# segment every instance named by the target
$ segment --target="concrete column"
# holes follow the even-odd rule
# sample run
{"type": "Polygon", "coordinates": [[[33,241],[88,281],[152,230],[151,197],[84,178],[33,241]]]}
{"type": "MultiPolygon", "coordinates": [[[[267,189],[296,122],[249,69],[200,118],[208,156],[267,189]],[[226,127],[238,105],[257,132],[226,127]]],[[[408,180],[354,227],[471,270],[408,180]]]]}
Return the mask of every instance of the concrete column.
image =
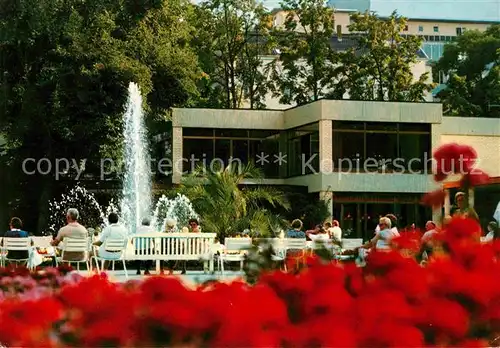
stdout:
{"type": "Polygon", "coordinates": [[[474,208],[474,190],[473,188],[469,188],[468,194],[469,206],[470,208],[474,208]]]}
{"type": "Polygon", "coordinates": [[[329,191],[321,191],[320,194],[320,200],[324,201],[327,204],[329,213],[327,220],[331,220],[332,219],[333,207],[333,192],[329,191]]]}
{"type": "Polygon", "coordinates": [[[450,193],[448,189],[445,189],[446,197],[445,195],[444,209],[444,213],[445,217],[449,215],[450,215],[451,208],[450,193]]]}
{"type": "Polygon", "coordinates": [[[333,137],[332,120],[319,120],[319,146],[320,150],[319,155],[319,168],[321,173],[332,173],[333,169],[333,137]]]}
{"type": "Polygon", "coordinates": [[[437,224],[440,225],[441,221],[441,216],[442,212],[441,208],[437,209],[433,209],[432,217],[432,221],[437,224]]]}
{"type": "Polygon", "coordinates": [[[183,136],[182,127],[173,127],[172,132],[172,183],[179,184],[181,180],[183,169],[183,136]]]}

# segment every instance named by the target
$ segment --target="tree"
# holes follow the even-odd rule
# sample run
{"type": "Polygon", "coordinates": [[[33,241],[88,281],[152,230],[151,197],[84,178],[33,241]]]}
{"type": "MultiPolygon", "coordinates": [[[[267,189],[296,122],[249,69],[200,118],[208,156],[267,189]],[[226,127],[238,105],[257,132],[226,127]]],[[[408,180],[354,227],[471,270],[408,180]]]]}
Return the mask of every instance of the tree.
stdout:
{"type": "Polygon", "coordinates": [[[245,100],[253,108],[264,108],[264,98],[267,92],[267,79],[263,72],[260,55],[265,52],[268,41],[268,31],[266,25],[266,13],[262,5],[257,4],[256,0],[210,0],[192,8],[191,19],[198,35],[193,35],[193,46],[197,49],[204,74],[200,85],[201,95],[200,106],[235,108],[241,107],[245,100]]]}
{"type": "Polygon", "coordinates": [[[180,191],[190,199],[196,212],[200,215],[201,219],[202,230],[208,232],[216,232],[221,239],[246,229],[258,231],[261,236],[271,235],[277,227],[283,226],[282,220],[270,211],[263,208],[264,203],[273,207],[280,207],[289,208],[289,204],[283,193],[273,188],[265,187],[244,187],[244,181],[250,179],[257,180],[261,179],[261,173],[253,165],[249,164],[242,168],[230,164],[225,169],[210,171],[200,169],[188,176],[180,191]]]}
{"type": "Polygon", "coordinates": [[[407,23],[406,19],[394,12],[389,18],[385,19],[370,13],[356,14],[351,17],[352,24],[348,27],[356,42],[356,48],[340,53],[340,64],[330,77],[330,82],[327,86],[334,97],[341,98],[346,92],[351,99],[361,100],[398,101],[424,101],[425,93],[430,91],[432,87],[427,81],[429,77],[427,73],[423,74],[415,82],[411,66],[418,61],[417,53],[422,43],[422,38],[419,36],[402,34],[407,23]]]}
{"type": "Polygon", "coordinates": [[[437,94],[444,106],[445,114],[474,117],[500,117],[500,25],[493,25],[484,32],[474,31],[467,31],[454,42],[445,46],[443,57],[432,67],[436,80],[441,75],[447,77],[446,88],[437,94]]]}
{"type": "Polygon", "coordinates": [[[275,39],[281,52],[278,58],[269,66],[272,76],[271,81],[275,81],[273,88],[274,96],[279,97],[282,104],[304,104],[324,97],[326,92],[323,87],[327,82],[326,78],[334,63],[334,55],[330,45],[330,40],[334,31],[334,16],[333,9],[329,8],[324,0],[285,0],[282,4],[283,10],[288,12],[283,28],[276,28],[274,33],[275,39]]]}
{"type": "MultiPolygon", "coordinates": [[[[13,180],[5,184],[9,199],[16,198],[21,199],[29,216],[33,219],[28,227],[40,231],[45,227],[48,214],[48,203],[58,185],[54,176],[54,166],[57,158],[75,159],[80,163],[86,159],[86,171],[99,175],[101,158],[118,156],[121,146],[121,121],[127,86],[130,81],[139,82],[144,95],[148,96],[152,111],[159,113],[171,106],[185,103],[196,90],[193,73],[197,68],[196,57],[189,47],[177,44],[184,38],[188,38],[190,33],[180,21],[186,1],[144,0],[139,7],[112,1],[89,0],[83,3],[75,0],[56,2],[44,0],[0,0],[0,88],[0,107],[2,114],[0,121],[0,133],[5,134],[8,148],[1,162],[9,168],[13,180]],[[29,157],[37,161],[45,158],[52,164],[52,171],[47,175],[40,174],[26,175],[22,169],[23,161],[29,157]],[[158,27],[170,28],[177,32],[170,35],[158,27]]],[[[74,171],[69,170],[62,176],[68,180],[74,179],[74,171]]]]}

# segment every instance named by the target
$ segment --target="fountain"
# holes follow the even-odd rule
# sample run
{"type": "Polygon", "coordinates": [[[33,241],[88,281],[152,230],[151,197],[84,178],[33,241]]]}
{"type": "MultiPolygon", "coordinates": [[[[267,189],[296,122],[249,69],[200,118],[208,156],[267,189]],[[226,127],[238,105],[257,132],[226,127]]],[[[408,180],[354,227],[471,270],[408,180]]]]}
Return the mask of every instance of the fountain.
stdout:
{"type": "Polygon", "coordinates": [[[89,192],[84,188],[76,184],[67,194],[62,194],[59,199],[55,199],[49,202],[49,209],[50,213],[48,230],[43,232],[46,235],[53,235],[57,234],[58,230],[66,224],[66,213],[69,208],[74,208],[78,209],[80,216],[79,222],[84,226],[93,228],[102,226],[107,220],[99,204],[92,193],[89,192]]]}
{"type": "MultiPolygon", "coordinates": [[[[135,233],[143,218],[151,216],[152,196],[151,171],[149,157],[149,149],[142,109],[142,98],[137,84],[131,82],[128,89],[128,99],[123,120],[124,124],[124,142],[123,147],[124,173],[122,181],[122,197],[118,206],[112,199],[107,207],[100,207],[93,195],[84,188],[77,186],[62,196],[59,200],[55,200],[49,203],[51,214],[48,233],[54,233],[65,224],[65,216],[67,209],[72,207],[79,209],[82,218],[81,223],[87,227],[104,227],[108,224],[107,216],[112,212],[121,214],[121,222],[129,228],[129,233],[135,233]]],[[[189,219],[198,217],[189,200],[186,196],[179,194],[172,200],[163,195],[156,204],[152,224],[158,231],[163,231],[166,219],[175,219],[179,229],[187,225],[189,219]]]]}
{"type": "Polygon", "coordinates": [[[185,196],[181,194],[179,194],[173,199],[169,199],[164,195],[161,196],[158,201],[153,215],[152,224],[157,231],[164,231],[166,220],[171,219],[177,221],[177,230],[180,230],[182,227],[187,226],[189,219],[193,218],[197,219],[199,218],[198,214],[194,211],[193,207],[189,199],[185,196]]]}
{"type": "Polygon", "coordinates": [[[148,148],[149,150],[149,145],[147,139],[142,107],[142,99],[138,85],[130,82],[128,90],[128,99],[126,109],[124,116],[124,143],[123,156],[125,167],[123,179],[121,207],[122,218],[129,229],[129,233],[135,233],[136,229],[140,225],[143,218],[149,216],[151,212],[151,195],[152,191],[151,178],[151,173],[148,148]]]}

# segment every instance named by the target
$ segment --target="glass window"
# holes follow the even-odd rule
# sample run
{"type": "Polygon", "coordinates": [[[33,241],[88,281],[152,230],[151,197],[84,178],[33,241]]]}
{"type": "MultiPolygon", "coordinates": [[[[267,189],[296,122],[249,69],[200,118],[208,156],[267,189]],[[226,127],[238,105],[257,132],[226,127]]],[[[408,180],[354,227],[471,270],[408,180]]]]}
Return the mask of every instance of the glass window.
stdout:
{"type": "Polygon", "coordinates": [[[369,130],[391,131],[397,131],[397,127],[399,125],[396,123],[392,123],[374,122],[367,122],[366,125],[366,129],[369,130]]]}
{"type": "Polygon", "coordinates": [[[399,130],[403,132],[430,132],[430,124],[424,123],[400,123],[399,126],[399,130]]]}
{"type": "Polygon", "coordinates": [[[366,133],[366,156],[364,170],[371,172],[381,170],[393,169],[393,162],[397,157],[398,150],[397,145],[397,133],[366,133]]]}
{"type": "Polygon", "coordinates": [[[221,166],[226,167],[228,163],[231,156],[231,140],[225,139],[215,139],[215,149],[213,161],[208,165],[210,165],[210,169],[214,170],[218,170],[221,166]]]}
{"type": "Polygon", "coordinates": [[[421,24],[418,28],[418,29],[419,32],[423,32],[424,30],[424,28],[421,24]]]}
{"type": "MultiPolygon", "coordinates": [[[[399,157],[402,159],[398,162],[404,167],[405,172],[416,173],[422,173],[425,169],[428,173],[432,168],[432,164],[429,160],[433,157],[430,152],[431,148],[431,141],[430,134],[400,134],[399,141],[399,157]]],[[[402,170],[403,168],[397,168],[398,172],[402,170]]]]}
{"type": "Polygon", "coordinates": [[[277,131],[273,130],[250,130],[249,133],[249,138],[256,139],[264,139],[268,138],[275,137],[279,134],[277,131]]]}
{"type": "Polygon", "coordinates": [[[209,137],[213,137],[214,133],[213,134],[214,130],[211,128],[183,128],[183,136],[198,136],[209,137]]]}
{"type": "Polygon", "coordinates": [[[237,161],[243,165],[247,164],[249,160],[248,154],[249,150],[249,141],[247,140],[232,140],[232,156],[233,160],[237,161]]]}
{"type": "Polygon", "coordinates": [[[184,139],[183,144],[183,170],[188,173],[192,172],[197,166],[202,165],[208,166],[213,158],[213,139],[184,139]]]}
{"type": "Polygon", "coordinates": [[[333,123],[333,127],[334,129],[351,130],[364,130],[364,122],[342,121],[334,121],[333,123]]]}
{"type": "Polygon", "coordinates": [[[434,26],[433,29],[434,32],[438,33],[439,31],[439,27],[438,26],[434,26]]]}
{"type": "Polygon", "coordinates": [[[302,138],[291,139],[288,144],[287,163],[288,161],[288,176],[296,176],[303,175],[306,173],[302,173],[302,167],[301,163],[302,159],[301,142],[302,138]]]}
{"type": "Polygon", "coordinates": [[[239,138],[247,138],[248,136],[248,132],[247,130],[233,129],[215,129],[215,137],[220,137],[239,138]]]}
{"type": "Polygon", "coordinates": [[[333,137],[333,150],[334,170],[338,170],[339,168],[346,169],[362,168],[364,157],[364,133],[338,132],[334,132],[333,137]]]}

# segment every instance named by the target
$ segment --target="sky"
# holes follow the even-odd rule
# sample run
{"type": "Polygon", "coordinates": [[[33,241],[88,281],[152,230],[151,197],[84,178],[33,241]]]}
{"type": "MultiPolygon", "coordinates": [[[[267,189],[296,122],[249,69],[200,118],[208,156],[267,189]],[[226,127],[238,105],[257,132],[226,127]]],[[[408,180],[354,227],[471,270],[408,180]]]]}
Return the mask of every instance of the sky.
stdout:
{"type": "MultiPolygon", "coordinates": [[[[383,16],[388,16],[392,11],[397,10],[399,14],[409,18],[429,19],[456,20],[500,21],[500,0],[329,0],[328,3],[336,8],[364,10],[368,7],[372,10],[383,16]]],[[[282,0],[262,0],[265,6],[270,9],[279,8],[282,0]]],[[[194,2],[200,2],[203,0],[194,0],[194,2]]]]}

